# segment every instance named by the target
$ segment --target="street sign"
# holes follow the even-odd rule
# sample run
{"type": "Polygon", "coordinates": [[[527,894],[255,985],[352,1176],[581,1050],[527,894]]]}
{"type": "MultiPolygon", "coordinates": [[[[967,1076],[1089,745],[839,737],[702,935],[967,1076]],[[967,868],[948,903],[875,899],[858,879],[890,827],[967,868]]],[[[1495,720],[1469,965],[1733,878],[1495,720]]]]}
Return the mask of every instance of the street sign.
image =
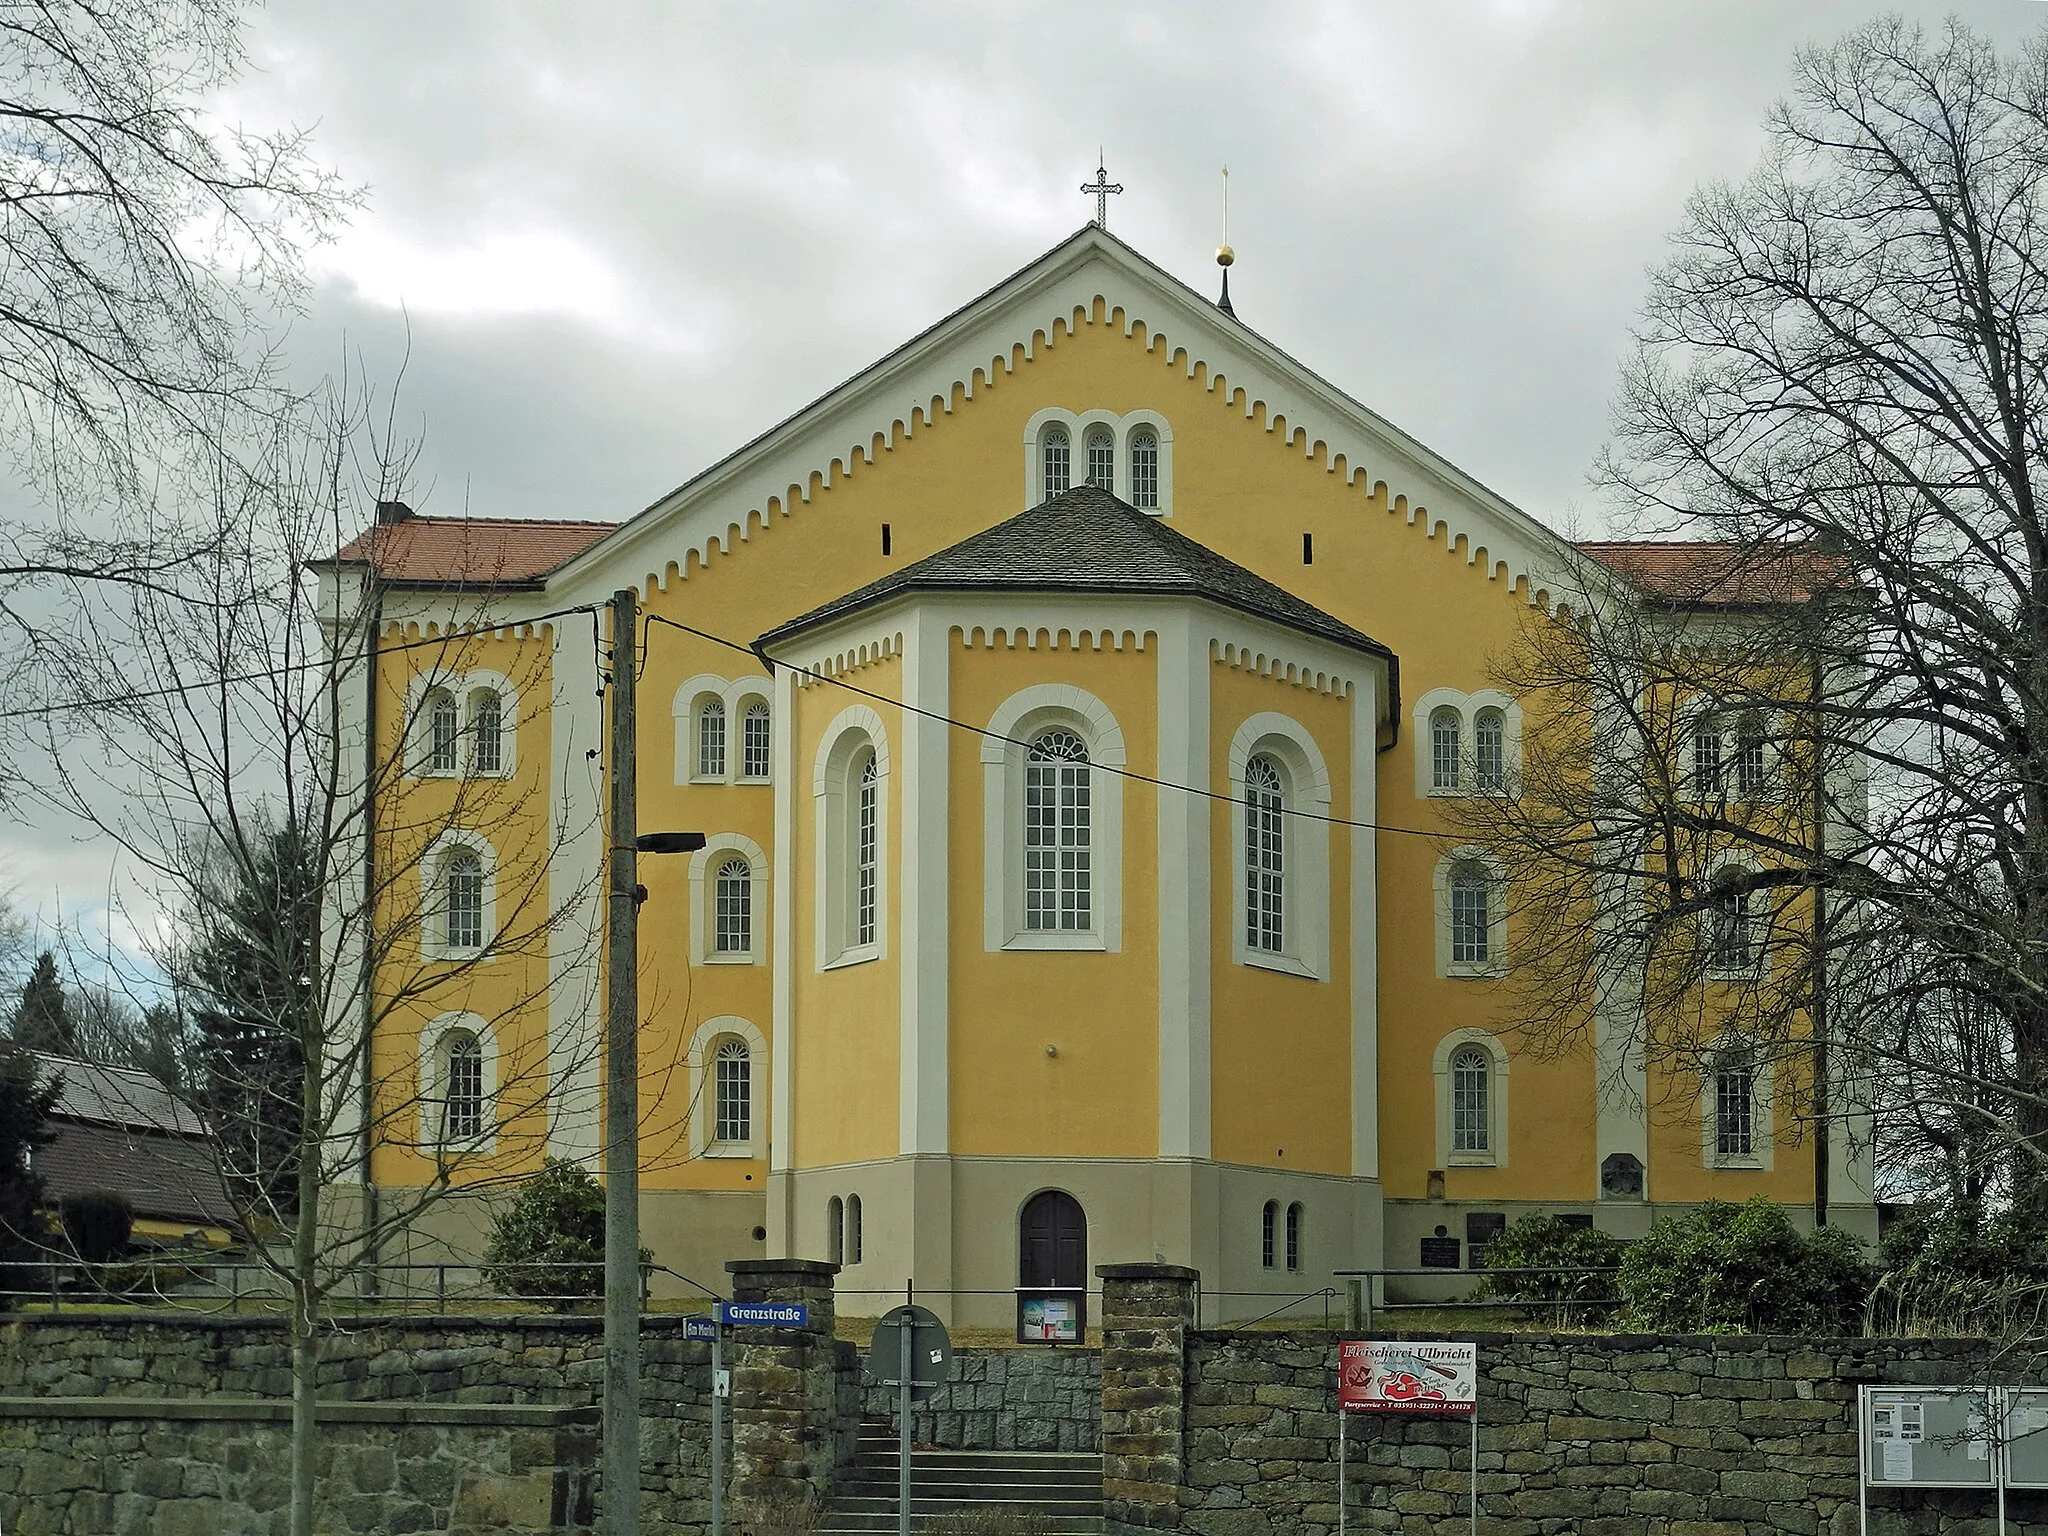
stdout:
{"type": "Polygon", "coordinates": [[[716,1338],[717,1325],[713,1318],[706,1316],[689,1316],[684,1319],[686,1340],[709,1342],[716,1338]]]}
{"type": "Polygon", "coordinates": [[[870,1379],[880,1385],[902,1386],[903,1332],[910,1332],[911,1400],[921,1402],[952,1377],[952,1349],[947,1331],[935,1314],[922,1307],[907,1305],[894,1308],[876,1325],[866,1365],[870,1379]]]}
{"type": "Polygon", "coordinates": [[[1344,1411],[1412,1412],[1461,1415],[1476,1413],[1477,1345],[1472,1343],[1440,1342],[1380,1342],[1349,1340],[1340,1342],[1338,1405],[1344,1411]]]}
{"type": "Polygon", "coordinates": [[[727,1326],[763,1326],[801,1328],[808,1327],[808,1309],[805,1303],[756,1303],[720,1302],[719,1317],[727,1326]]]}

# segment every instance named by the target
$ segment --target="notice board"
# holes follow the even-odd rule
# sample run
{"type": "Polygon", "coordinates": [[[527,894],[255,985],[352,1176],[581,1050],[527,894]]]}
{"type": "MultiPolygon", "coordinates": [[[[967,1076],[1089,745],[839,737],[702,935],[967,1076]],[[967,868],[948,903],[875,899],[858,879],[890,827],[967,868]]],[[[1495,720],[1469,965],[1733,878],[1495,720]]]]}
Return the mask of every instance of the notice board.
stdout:
{"type": "MultiPolygon", "coordinates": [[[[1862,1394],[1862,1438],[1865,1480],[1872,1487],[1990,1487],[1994,1485],[1996,1409],[1991,1388],[1909,1387],[1866,1387],[1862,1394]]],[[[2043,1444],[2043,1459],[2048,1463],[2048,1443],[2043,1444]]]]}

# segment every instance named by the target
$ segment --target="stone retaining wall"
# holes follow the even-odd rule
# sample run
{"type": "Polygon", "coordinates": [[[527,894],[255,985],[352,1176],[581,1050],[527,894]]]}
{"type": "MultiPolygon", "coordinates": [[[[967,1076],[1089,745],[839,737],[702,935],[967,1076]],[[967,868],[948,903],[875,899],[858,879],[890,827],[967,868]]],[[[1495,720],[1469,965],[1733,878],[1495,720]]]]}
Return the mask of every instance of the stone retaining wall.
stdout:
{"type": "MultiPolygon", "coordinates": [[[[1101,1394],[1101,1352],[1094,1348],[1043,1346],[1013,1349],[969,1348],[954,1353],[954,1379],[913,1411],[913,1435],[918,1443],[946,1448],[1089,1452],[1099,1449],[1101,1394]]],[[[863,1387],[858,1411],[866,1418],[894,1423],[897,1407],[895,1388],[863,1387]]]]}

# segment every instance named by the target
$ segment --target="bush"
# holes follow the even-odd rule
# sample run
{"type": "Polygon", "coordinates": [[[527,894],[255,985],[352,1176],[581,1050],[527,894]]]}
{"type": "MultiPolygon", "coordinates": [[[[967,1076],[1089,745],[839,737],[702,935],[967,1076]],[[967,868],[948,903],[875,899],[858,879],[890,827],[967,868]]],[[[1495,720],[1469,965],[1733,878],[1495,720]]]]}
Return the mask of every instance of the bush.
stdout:
{"type": "MultiPolygon", "coordinates": [[[[537,1175],[522,1184],[513,1200],[496,1218],[485,1256],[485,1273],[501,1291],[514,1295],[561,1305],[601,1297],[604,1289],[604,1192],[596,1177],[575,1162],[549,1158],[537,1175]]],[[[652,1254],[644,1248],[639,1253],[642,1264],[652,1263],[652,1254]]]]}
{"type": "Polygon", "coordinates": [[[1568,1324],[1588,1310],[1617,1301],[1614,1271],[1622,1246],[1612,1235],[1593,1227],[1569,1224],[1553,1215],[1531,1214],[1511,1223],[1484,1249],[1488,1275],[1474,1293],[1474,1299],[1554,1303],[1541,1309],[1544,1318],[1568,1324]],[[1492,1272],[1516,1268],[1576,1270],[1582,1273],[1551,1275],[1513,1275],[1492,1272]]]}
{"type": "Polygon", "coordinates": [[[94,1265],[109,1264],[127,1256],[133,1225],[133,1208],[125,1195],[113,1190],[91,1189],[62,1197],[58,1205],[61,1227],[73,1253],[83,1262],[94,1265]]]}
{"type": "Polygon", "coordinates": [[[1713,1200],[1681,1216],[1658,1221],[1624,1256],[1616,1284],[1627,1305],[1626,1325],[1651,1331],[1725,1333],[1858,1333],[1873,1279],[1857,1239],[1838,1228],[1822,1228],[1803,1236],[1781,1209],[1756,1196],[1738,1206],[1713,1200]]]}
{"type": "Polygon", "coordinates": [[[2008,1212],[1988,1212],[1976,1204],[1913,1211],[1889,1225],[1880,1246],[1877,1279],[1870,1308],[1873,1327],[1886,1333],[1972,1335],[1993,1338],[2040,1332],[2048,1323],[2048,1234],[2008,1212]]]}

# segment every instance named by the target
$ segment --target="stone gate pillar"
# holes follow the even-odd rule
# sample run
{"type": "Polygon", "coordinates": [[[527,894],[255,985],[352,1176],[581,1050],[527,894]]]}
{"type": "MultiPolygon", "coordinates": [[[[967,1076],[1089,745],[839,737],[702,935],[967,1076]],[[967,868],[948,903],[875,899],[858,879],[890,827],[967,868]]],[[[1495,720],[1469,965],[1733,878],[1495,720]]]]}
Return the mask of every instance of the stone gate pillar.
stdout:
{"type": "Polygon", "coordinates": [[[803,1327],[736,1325],[728,1329],[727,1355],[732,1376],[731,1493],[735,1500],[775,1503],[824,1500],[836,1461],[835,1264],[798,1258],[728,1261],[735,1303],[801,1303],[808,1311],[803,1327]]]}
{"type": "Polygon", "coordinates": [[[1178,1496],[1183,1476],[1187,1331],[1194,1323],[1198,1270],[1175,1265],[1151,1263],[1098,1265],[1096,1273],[1102,1280],[1102,1365],[1101,1438],[1106,1536],[1178,1527],[1178,1496]]]}

